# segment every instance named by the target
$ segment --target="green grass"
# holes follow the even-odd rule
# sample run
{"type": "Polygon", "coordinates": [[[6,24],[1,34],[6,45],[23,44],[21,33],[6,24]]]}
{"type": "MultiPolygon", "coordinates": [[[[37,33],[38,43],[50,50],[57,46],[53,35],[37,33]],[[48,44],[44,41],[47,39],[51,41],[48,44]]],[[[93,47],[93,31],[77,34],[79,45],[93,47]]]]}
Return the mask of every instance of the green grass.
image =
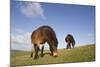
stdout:
{"type": "Polygon", "coordinates": [[[58,49],[58,57],[55,58],[55,57],[50,56],[49,52],[50,53],[49,51],[44,51],[44,57],[40,57],[36,60],[35,60],[32,58],[30,58],[30,52],[20,51],[15,51],[11,52],[11,66],[13,67],[14,66],[18,66],[23,65],[21,66],[26,65],[34,65],[47,64],[62,63],[77,62],[82,62],[95,61],[95,45],[88,45],[84,46],[78,47],[71,49],[58,49]]]}

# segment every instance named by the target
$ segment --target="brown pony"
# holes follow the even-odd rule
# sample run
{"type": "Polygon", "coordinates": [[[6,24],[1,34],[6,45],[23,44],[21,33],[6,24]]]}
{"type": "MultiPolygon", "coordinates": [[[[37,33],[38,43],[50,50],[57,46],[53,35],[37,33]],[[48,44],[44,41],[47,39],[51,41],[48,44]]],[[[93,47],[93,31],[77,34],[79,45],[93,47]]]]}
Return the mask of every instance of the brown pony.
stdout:
{"type": "Polygon", "coordinates": [[[65,48],[71,48],[71,44],[74,49],[75,45],[75,41],[72,35],[70,34],[68,34],[65,39],[66,44],[67,42],[67,47],[65,48]]]}
{"type": "MultiPolygon", "coordinates": [[[[42,45],[41,53],[41,57],[43,57],[43,55],[44,45],[42,44],[45,44],[47,42],[49,46],[50,52],[51,50],[51,55],[56,57],[57,55],[57,51],[58,41],[56,37],[56,35],[54,31],[51,27],[47,26],[42,26],[40,27],[34,31],[32,33],[31,37],[31,41],[34,47],[35,53],[34,59],[37,59],[38,57],[38,51],[40,50],[39,46],[42,45]]],[[[31,57],[33,56],[33,52],[32,50],[31,57]]]]}

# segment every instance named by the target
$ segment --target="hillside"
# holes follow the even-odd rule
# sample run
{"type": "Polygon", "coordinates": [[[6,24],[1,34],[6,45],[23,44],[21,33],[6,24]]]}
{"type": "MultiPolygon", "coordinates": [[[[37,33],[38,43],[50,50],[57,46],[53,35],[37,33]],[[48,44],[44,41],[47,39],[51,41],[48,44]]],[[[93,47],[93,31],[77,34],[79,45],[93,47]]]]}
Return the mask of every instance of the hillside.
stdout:
{"type": "Polygon", "coordinates": [[[50,56],[50,52],[48,51],[44,51],[44,57],[42,58],[40,57],[36,60],[35,60],[32,58],[30,58],[30,52],[20,51],[11,52],[11,66],[27,65],[32,65],[43,64],[47,64],[62,63],[77,62],[84,62],[95,61],[95,45],[85,45],[87,46],[82,46],[71,49],[58,49],[58,57],[55,58],[55,57],[50,56]]]}

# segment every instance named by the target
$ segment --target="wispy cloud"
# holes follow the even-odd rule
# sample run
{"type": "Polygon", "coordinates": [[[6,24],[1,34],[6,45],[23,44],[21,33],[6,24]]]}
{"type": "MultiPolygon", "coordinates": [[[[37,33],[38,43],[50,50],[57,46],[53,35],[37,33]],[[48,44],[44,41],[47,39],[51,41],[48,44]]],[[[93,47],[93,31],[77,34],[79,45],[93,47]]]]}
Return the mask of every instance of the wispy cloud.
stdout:
{"type": "Polygon", "coordinates": [[[20,10],[22,14],[28,17],[33,18],[42,17],[42,19],[45,19],[44,12],[41,4],[36,2],[32,2],[28,1],[30,2],[26,1],[28,2],[22,2],[20,6],[20,10]]]}

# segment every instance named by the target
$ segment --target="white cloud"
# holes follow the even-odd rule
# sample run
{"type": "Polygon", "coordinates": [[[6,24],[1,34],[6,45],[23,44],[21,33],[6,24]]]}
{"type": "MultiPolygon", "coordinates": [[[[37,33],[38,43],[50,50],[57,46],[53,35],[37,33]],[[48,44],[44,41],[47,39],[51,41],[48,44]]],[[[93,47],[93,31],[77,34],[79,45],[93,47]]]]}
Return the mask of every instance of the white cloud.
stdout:
{"type": "Polygon", "coordinates": [[[21,35],[17,34],[15,35],[11,34],[11,45],[15,44],[18,45],[24,44],[25,45],[30,45],[31,43],[30,37],[31,33],[30,32],[26,32],[26,33],[22,35],[20,34],[21,35]]]}
{"type": "Polygon", "coordinates": [[[45,19],[44,12],[41,4],[36,2],[23,2],[22,4],[21,2],[20,9],[22,14],[26,16],[31,18],[42,17],[44,19],[45,19]]]}

